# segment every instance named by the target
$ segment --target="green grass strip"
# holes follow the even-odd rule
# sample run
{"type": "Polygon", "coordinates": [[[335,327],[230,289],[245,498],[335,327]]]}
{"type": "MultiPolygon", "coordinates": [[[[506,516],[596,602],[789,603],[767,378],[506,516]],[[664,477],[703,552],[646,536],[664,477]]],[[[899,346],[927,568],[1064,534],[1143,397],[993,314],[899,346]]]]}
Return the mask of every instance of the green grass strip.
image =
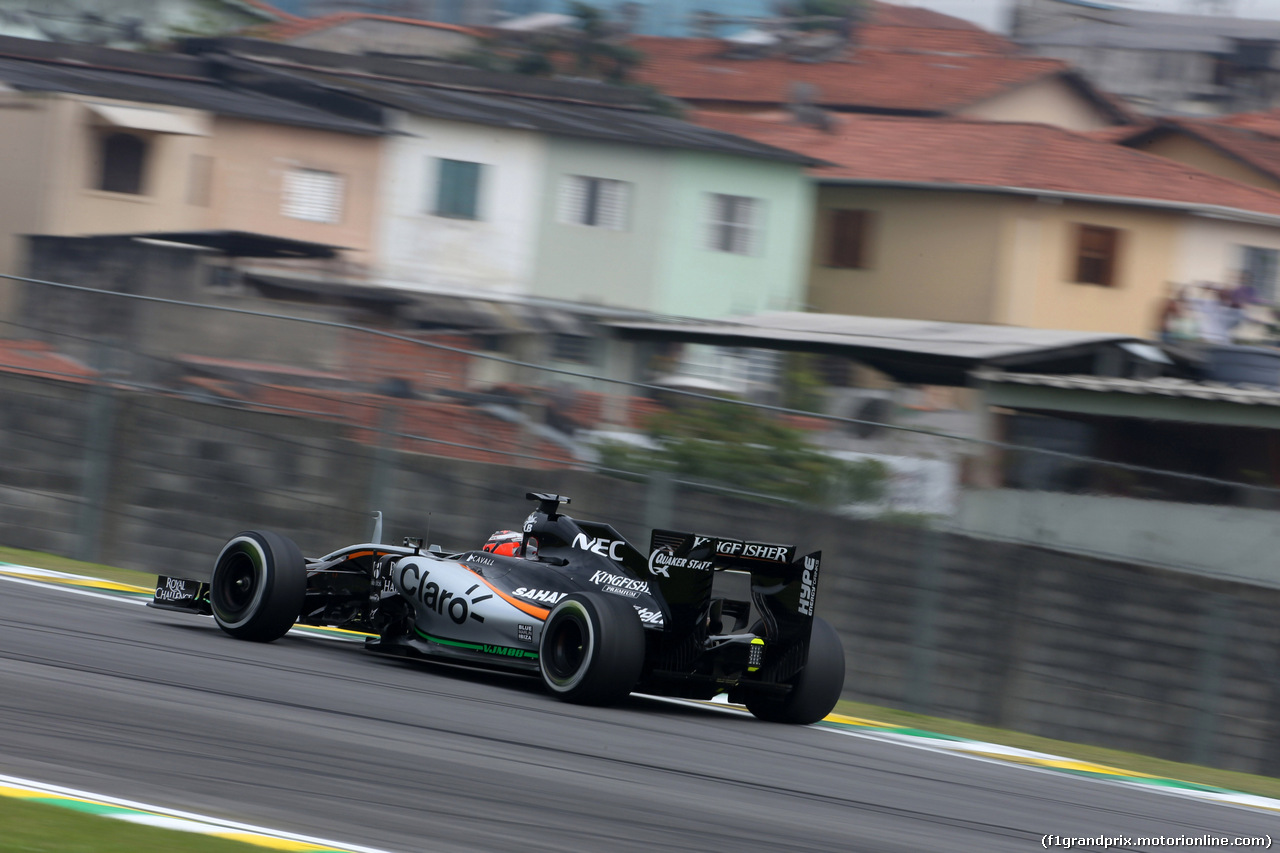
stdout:
{"type": "Polygon", "coordinates": [[[106,812],[92,809],[90,804],[74,800],[54,802],[43,798],[35,800],[0,797],[0,851],[7,853],[153,853],[180,851],[187,853],[246,853],[259,847],[242,842],[167,829],[139,825],[117,820],[104,820],[100,815],[106,812]]]}

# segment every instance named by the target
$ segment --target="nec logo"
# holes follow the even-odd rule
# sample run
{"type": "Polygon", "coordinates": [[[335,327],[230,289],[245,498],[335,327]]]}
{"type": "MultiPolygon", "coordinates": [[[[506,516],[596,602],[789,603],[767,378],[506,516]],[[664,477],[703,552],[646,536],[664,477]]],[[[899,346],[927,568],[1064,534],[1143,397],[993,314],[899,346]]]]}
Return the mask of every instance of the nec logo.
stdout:
{"type": "Polygon", "coordinates": [[[572,547],[588,551],[608,558],[615,561],[622,562],[618,550],[626,544],[623,540],[610,540],[602,538],[598,539],[588,537],[582,533],[578,533],[572,543],[572,547]]]}

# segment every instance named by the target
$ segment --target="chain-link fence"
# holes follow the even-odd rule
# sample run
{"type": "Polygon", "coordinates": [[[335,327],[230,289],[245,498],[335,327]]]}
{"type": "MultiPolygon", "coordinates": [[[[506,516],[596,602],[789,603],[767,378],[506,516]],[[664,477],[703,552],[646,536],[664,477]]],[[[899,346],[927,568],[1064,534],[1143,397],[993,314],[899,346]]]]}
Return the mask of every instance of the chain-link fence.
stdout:
{"type": "Polygon", "coordinates": [[[600,340],[547,347],[546,332],[470,335],[444,330],[396,331],[338,321],[332,305],[290,301],[290,317],[241,292],[216,293],[206,304],[24,280],[0,342],[0,543],[157,572],[201,575],[224,540],[245,527],[280,529],[314,555],[368,537],[371,509],[385,512],[387,536],[422,535],[449,548],[469,547],[524,518],[526,490],[568,494],[573,514],[608,522],[640,544],[654,526],[789,543],[825,552],[818,610],[842,632],[848,659],[846,697],[1255,772],[1280,774],[1280,577],[1271,568],[1277,490],[1264,484],[1089,458],[1048,442],[1038,448],[992,439],[991,415],[976,402],[921,392],[839,417],[623,378],[621,355],[598,348],[594,369],[578,363],[600,340]],[[540,348],[560,360],[536,363],[523,354],[540,348]]]}

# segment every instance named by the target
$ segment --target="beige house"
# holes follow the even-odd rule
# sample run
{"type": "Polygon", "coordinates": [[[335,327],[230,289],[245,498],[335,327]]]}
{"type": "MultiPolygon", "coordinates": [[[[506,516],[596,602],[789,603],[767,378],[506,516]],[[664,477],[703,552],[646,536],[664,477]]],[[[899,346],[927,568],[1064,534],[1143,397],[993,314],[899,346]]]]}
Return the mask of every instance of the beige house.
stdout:
{"type": "Polygon", "coordinates": [[[1280,191],[1280,118],[1274,113],[1247,113],[1212,119],[1166,118],[1152,124],[1139,126],[1123,133],[1113,131],[1106,135],[1120,144],[1173,160],[1228,179],[1273,191],[1280,191]]]}
{"type": "Polygon", "coordinates": [[[73,72],[52,53],[64,48],[16,39],[2,39],[7,57],[0,67],[0,141],[7,156],[0,160],[0,184],[7,189],[0,203],[0,272],[15,273],[22,268],[21,237],[26,234],[81,235],[228,229],[345,247],[354,262],[366,261],[373,243],[371,235],[382,129],[376,125],[200,78],[205,66],[197,59],[77,47],[73,72]]]}
{"type": "Polygon", "coordinates": [[[1280,194],[1229,181],[1174,162],[1043,125],[841,115],[835,128],[820,130],[791,123],[703,113],[698,121],[837,164],[811,172],[819,187],[808,291],[809,309],[822,312],[1119,333],[1150,337],[1156,333],[1168,295],[1179,285],[1195,281],[1233,282],[1241,270],[1242,249],[1280,250],[1280,194]]]}

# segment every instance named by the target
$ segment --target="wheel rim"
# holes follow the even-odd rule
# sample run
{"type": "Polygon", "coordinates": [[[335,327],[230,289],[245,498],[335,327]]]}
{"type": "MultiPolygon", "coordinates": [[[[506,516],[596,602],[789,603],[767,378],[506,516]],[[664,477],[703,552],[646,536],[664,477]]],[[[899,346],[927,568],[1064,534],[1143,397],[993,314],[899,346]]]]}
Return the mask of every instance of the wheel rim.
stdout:
{"type": "Polygon", "coordinates": [[[267,558],[259,544],[247,535],[229,542],[216,564],[211,584],[211,601],[216,619],[225,626],[237,628],[251,620],[256,612],[263,597],[267,574],[267,558]]]}
{"type": "Polygon", "coordinates": [[[582,680],[587,668],[594,638],[588,615],[577,602],[571,601],[561,605],[561,612],[556,614],[548,626],[540,652],[540,663],[547,683],[555,690],[569,690],[582,680]]]}
{"type": "Polygon", "coordinates": [[[255,580],[255,567],[251,558],[242,552],[231,556],[227,562],[219,580],[220,597],[228,611],[235,614],[243,612],[253,599],[255,580]]]}

